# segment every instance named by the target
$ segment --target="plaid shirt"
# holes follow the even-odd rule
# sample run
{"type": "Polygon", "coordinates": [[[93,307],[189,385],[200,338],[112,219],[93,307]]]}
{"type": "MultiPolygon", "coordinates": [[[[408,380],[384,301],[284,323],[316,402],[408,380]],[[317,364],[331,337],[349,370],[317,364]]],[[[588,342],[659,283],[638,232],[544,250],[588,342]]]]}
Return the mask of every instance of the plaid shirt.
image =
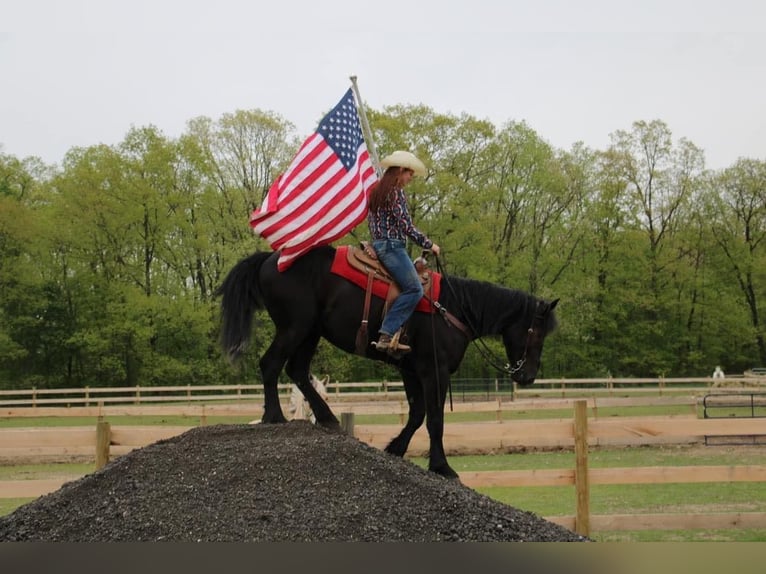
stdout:
{"type": "Polygon", "coordinates": [[[434,243],[414,226],[410,217],[403,189],[398,187],[395,191],[395,197],[391,206],[375,212],[369,211],[367,217],[372,240],[392,239],[404,241],[409,237],[415,243],[425,249],[429,249],[434,243]]]}

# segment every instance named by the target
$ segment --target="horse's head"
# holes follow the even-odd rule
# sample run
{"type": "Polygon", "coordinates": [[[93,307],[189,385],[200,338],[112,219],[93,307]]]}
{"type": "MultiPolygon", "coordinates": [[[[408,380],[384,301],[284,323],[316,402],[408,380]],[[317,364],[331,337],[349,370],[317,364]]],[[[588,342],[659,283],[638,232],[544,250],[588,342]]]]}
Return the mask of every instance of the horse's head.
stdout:
{"type": "Polygon", "coordinates": [[[327,400],[330,397],[325,386],[329,383],[330,377],[329,373],[322,379],[320,379],[310,372],[310,381],[312,385],[322,398],[323,400],[327,400]]]}
{"type": "Polygon", "coordinates": [[[540,364],[545,337],[556,328],[557,322],[554,311],[559,299],[549,302],[537,299],[533,316],[509,326],[503,333],[503,340],[509,362],[511,378],[520,385],[527,386],[534,383],[540,364]]]}

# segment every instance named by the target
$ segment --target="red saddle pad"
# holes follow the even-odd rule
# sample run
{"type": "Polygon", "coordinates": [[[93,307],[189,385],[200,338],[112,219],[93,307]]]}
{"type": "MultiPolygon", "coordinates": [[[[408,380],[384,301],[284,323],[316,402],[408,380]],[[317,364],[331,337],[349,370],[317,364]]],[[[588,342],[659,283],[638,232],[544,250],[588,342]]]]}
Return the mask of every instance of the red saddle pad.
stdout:
{"type": "MultiPolygon", "coordinates": [[[[339,246],[336,250],[335,257],[330,271],[349,280],[365,290],[367,286],[367,275],[361,271],[353,267],[348,263],[347,256],[348,246],[339,246]]],[[[385,299],[389,288],[389,283],[377,278],[373,281],[373,295],[380,298],[385,299]]],[[[441,274],[431,271],[432,293],[432,297],[434,301],[438,301],[440,290],[441,274]]],[[[420,312],[433,313],[435,310],[424,296],[418,303],[415,310],[420,312]]]]}

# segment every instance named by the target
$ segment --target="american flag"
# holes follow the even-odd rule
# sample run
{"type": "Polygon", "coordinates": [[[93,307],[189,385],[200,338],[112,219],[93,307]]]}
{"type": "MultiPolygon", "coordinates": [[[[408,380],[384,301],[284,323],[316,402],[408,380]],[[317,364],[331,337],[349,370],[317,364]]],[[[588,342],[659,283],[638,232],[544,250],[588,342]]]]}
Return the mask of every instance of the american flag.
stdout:
{"type": "Polygon", "coordinates": [[[350,87],[341,100],[322,120],[317,129],[303,144],[287,170],[272,185],[260,208],[255,210],[250,217],[250,224],[254,231],[266,240],[275,251],[280,251],[277,268],[283,272],[301,255],[315,247],[328,244],[349,232],[367,216],[367,192],[377,179],[362,133],[352,90],[350,87]]]}

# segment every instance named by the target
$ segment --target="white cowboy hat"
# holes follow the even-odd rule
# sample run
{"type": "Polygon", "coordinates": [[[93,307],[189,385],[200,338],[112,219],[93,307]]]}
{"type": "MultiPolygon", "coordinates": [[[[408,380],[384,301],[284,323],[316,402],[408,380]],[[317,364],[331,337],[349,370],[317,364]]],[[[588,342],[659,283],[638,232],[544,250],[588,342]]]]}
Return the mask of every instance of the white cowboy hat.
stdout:
{"type": "Polygon", "coordinates": [[[380,165],[384,170],[390,167],[402,167],[412,170],[416,176],[425,177],[427,173],[426,168],[422,161],[409,151],[397,150],[381,160],[380,165]]]}

